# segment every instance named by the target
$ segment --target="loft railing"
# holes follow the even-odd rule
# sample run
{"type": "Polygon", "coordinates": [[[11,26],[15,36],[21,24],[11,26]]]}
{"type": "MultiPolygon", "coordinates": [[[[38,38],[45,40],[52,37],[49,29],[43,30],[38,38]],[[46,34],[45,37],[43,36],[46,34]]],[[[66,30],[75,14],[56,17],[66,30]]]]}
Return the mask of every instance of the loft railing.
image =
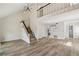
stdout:
{"type": "Polygon", "coordinates": [[[37,10],[39,18],[40,17],[53,13],[51,14],[55,15],[58,15],[62,13],[66,12],[77,9],[79,8],[79,4],[77,3],[78,4],[68,3],[50,3],[52,4],[48,4],[43,7],[41,7],[41,8],[37,10]],[[43,11],[40,11],[41,10],[43,11]]]}

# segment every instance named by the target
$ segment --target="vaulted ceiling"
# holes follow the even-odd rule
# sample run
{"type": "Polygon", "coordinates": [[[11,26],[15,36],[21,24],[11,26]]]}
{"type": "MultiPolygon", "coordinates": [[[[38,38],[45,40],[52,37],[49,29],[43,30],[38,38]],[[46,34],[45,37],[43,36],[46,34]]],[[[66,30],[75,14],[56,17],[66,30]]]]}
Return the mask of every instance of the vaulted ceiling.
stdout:
{"type": "Polygon", "coordinates": [[[28,3],[30,4],[26,3],[0,3],[0,19],[5,17],[11,14],[19,11],[24,9],[25,5],[26,7],[29,6],[31,10],[31,7],[35,5],[35,6],[38,5],[39,7],[38,8],[42,6],[42,5],[46,5],[43,3],[39,4],[41,3],[37,4],[39,3],[35,4],[37,3],[28,3]]]}
{"type": "MultiPolygon", "coordinates": [[[[11,14],[19,11],[24,9],[25,5],[27,7],[28,5],[30,9],[33,10],[35,9],[36,10],[40,8],[42,6],[46,5],[48,3],[0,3],[0,19],[5,17],[11,14]]],[[[57,6],[59,6],[58,4],[57,6]]],[[[56,8],[56,5],[55,6],[56,8]]],[[[61,6],[62,6],[62,5],[61,4],[61,6]]]]}
{"type": "Polygon", "coordinates": [[[0,18],[6,17],[7,16],[15,12],[17,12],[23,9],[26,4],[22,3],[0,3],[0,18]]]}

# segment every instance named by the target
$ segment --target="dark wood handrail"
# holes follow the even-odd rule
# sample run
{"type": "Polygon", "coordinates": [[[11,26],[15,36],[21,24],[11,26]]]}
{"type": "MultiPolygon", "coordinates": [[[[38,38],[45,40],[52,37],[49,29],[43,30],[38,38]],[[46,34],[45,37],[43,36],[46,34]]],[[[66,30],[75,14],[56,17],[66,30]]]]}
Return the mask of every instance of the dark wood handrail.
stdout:
{"type": "Polygon", "coordinates": [[[21,24],[22,22],[25,28],[26,28],[27,32],[31,34],[32,32],[30,28],[31,27],[27,27],[24,21],[21,21],[21,24]]]}
{"type": "Polygon", "coordinates": [[[24,21],[21,21],[22,24],[23,22],[23,24],[27,31],[28,31],[28,28],[26,26],[24,21]]]}
{"type": "Polygon", "coordinates": [[[41,7],[36,11],[38,11],[43,8],[51,4],[52,3],[49,3],[41,7]]]}

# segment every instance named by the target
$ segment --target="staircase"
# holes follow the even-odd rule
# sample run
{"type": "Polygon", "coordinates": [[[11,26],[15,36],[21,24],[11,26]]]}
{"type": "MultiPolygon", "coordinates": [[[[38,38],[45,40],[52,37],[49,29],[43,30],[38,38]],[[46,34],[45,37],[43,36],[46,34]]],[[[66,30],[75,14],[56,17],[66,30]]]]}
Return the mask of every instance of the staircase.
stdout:
{"type": "Polygon", "coordinates": [[[21,21],[21,24],[22,22],[29,35],[30,36],[30,40],[31,44],[35,43],[36,41],[36,39],[30,27],[27,27],[24,21],[21,21]]]}
{"type": "Polygon", "coordinates": [[[30,35],[30,41],[31,43],[29,44],[33,44],[32,45],[36,43],[37,42],[35,37],[30,27],[27,27],[27,30],[30,35]]]}

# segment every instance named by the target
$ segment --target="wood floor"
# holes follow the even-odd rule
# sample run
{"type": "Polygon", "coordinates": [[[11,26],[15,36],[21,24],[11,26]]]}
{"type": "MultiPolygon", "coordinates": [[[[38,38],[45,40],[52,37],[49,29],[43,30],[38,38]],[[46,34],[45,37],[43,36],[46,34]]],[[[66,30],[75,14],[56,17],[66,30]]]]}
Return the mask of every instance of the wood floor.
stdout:
{"type": "Polygon", "coordinates": [[[7,42],[2,44],[0,48],[0,55],[3,56],[70,56],[79,55],[79,40],[75,39],[77,40],[65,40],[53,39],[49,39],[43,38],[38,41],[34,41],[30,44],[28,44],[25,42],[21,40],[7,42]],[[69,42],[73,43],[72,44],[71,46],[65,45],[69,42]]]}

